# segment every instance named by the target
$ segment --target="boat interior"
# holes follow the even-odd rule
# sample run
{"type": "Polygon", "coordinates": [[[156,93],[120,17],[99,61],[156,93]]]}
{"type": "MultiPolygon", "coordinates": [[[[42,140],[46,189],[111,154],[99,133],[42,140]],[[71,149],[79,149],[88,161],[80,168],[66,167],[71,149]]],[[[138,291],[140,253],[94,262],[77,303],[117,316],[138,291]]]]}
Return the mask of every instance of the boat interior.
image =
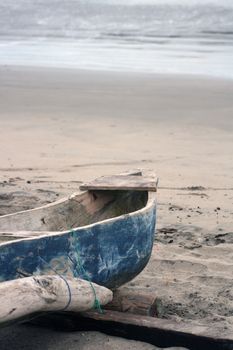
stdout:
{"type": "Polygon", "coordinates": [[[39,236],[51,232],[60,232],[87,225],[136,211],[146,206],[148,199],[148,191],[123,191],[119,190],[111,191],[97,190],[99,191],[88,191],[75,194],[67,198],[42,207],[3,216],[0,217],[0,243],[21,238],[39,236]]]}

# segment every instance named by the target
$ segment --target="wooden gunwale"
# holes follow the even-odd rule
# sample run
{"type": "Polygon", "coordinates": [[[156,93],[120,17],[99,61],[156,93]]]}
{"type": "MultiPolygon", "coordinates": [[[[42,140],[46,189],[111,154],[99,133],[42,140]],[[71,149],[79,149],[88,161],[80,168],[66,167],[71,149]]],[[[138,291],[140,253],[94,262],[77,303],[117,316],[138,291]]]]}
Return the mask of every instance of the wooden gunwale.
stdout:
{"type": "MultiPolygon", "coordinates": [[[[91,224],[73,228],[69,230],[57,231],[37,231],[39,230],[33,231],[34,230],[28,231],[17,231],[20,235],[20,232],[27,233],[28,237],[16,239],[11,242],[18,242],[24,240],[34,240],[45,237],[50,236],[61,236],[67,234],[72,231],[79,231],[79,230],[92,228],[98,225],[103,225],[106,223],[112,223],[116,221],[125,217],[134,217],[142,213],[142,215],[151,209],[151,207],[155,206],[156,202],[156,192],[148,191],[148,199],[146,205],[140,209],[127,214],[123,214],[112,218],[102,220],[91,224]],[[35,233],[39,235],[35,237],[35,233]]],[[[82,193],[81,191],[75,193],[70,196],[60,200],[45,205],[40,207],[22,211],[14,213],[1,216],[2,218],[5,217],[13,216],[20,213],[27,213],[36,211],[41,209],[45,209],[53,206],[59,204],[64,203],[74,198],[75,198],[82,193]]],[[[15,231],[0,231],[0,236],[7,234],[14,235],[15,231]]],[[[0,246],[3,246],[9,244],[9,241],[0,243],[0,246]]]]}

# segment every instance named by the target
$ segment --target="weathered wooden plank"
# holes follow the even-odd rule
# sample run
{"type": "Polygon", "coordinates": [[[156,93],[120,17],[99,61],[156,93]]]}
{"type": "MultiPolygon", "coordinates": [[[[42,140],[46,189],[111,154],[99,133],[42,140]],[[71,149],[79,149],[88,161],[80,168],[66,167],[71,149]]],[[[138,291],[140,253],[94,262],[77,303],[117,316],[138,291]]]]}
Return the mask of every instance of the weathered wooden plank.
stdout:
{"type": "Polygon", "coordinates": [[[81,313],[81,316],[91,325],[93,330],[97,324],[98,330],[102,330],[101,322],[103,326],[103,330],[108,327],[112,330],[116,329],[118,332],[121,328],[122,333],[135,339],[143,339],[159,346],[184,346],[190,349],[232,350],[233,348],[233,336],[230,331],[225,333],[221,330],[216,330],[212,324],[208,325],[194,322],[177,322],[173,320],[161,319],[127,313],[106,310],[103,315],[95,311],[89,311],[81,313]]]}
{"type": "Polygon", "coordinates": [[[137,315],[129,313],[107,310],[103,314],[93,311],[82,312],[81,315],[84,317],[93,319],[99,321],[118,322],[118,323],[135,325],[149,328],[154,329],[169,330],[186,333],[190,333],[188,334],[210,337],[216,339],[227,339],[231,340],[233,345],[233,335],[225,335],[221,333],[217,332],[213,329],[212,325],[197,324],[193,323],[177,322],[173,320],[161,319],[153,317],[137,315]]]}
{"type": "Polygon", "coordinates": [[[121,175],[117,175],[113,176],[109,176],[101,177],[91,182],[87,183],[80,186],[80,190],[84,191],[89,190],[125,190],[146,191],[157,191],[157,187],[158,181],[156,177],[152,176],[137,176],[133,175],[129,176],[121,175]]]}
{"type": "Polygon", "coordinates": [[[147,342],[160,347],[184,347],[193,350],[233,350],[233,337],[230,331],[223,333],[223,330],[216,330],[212,324],[206,325],[195,322],[177,322],[173,320],[159,319],[152,317],[141,316],[125,312],[109,311],[105,310],[103,314],[93,311],[78,313],[57,313],[49,314],[44,317],[37,318],[33,323],[45,327],[49,327],[58,330],[86,331],[84,330],[99,331],[108,334],[141,341],[147,342]]]}
{"type": "Polygon", "coordinates": [[[37,312],[58,311],[72,311],[77,312],[87,310],[92,308],[97,297],[102,306],[112,300],[112,292],[108,289],[93,283],[92,285],[87,281],[80,279],[65,278],[60,276],[49,276],[37,276],[24,278],[0,283],[0,323],[8,323],[14,320],[21,319],[37,312]]]}

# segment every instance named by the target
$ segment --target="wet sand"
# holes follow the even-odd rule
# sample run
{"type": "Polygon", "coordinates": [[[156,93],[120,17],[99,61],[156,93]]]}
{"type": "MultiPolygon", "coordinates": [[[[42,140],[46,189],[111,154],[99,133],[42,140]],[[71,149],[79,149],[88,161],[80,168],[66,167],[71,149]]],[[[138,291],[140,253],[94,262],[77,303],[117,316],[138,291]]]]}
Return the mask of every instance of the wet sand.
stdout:
{"type": "MultiPolygon", "coordinates": [[[[10,67],[0,67],[0,82],[0,215],[41,205],[76,191],[81,182],[105,174],[110,174],[133,168],[146,168],[155,169],[160,179],[160,186],[158,194],[158,216],[157,233],[152,257],[146,269],[133,281],[123,287],[151,291],[161,300],[160,317],[191,322],[209,324],[218,332],[224,335],[233,334],[233,231],[232,227],[233,217],[233,117],[233,83],[229,80],[197,78],[174,76],[162,76],[59,70],[53,70],[10,67]]],[[[40,349],[38,331],[43,335],[43,349],[59,349],[58,345],[48,340],[54,336],[53,332],[29,329],[31,346],[40,349]]],[[[21,340],[15,337],[10,347],[30,349],[26,344],[27,330],[26,326],[10,328],[14,334],[23,330],[25,336],[21,340]]],[[[81,342],[81,334],[74,333],[63,338],[67,349],[71,349],[76,338],[81,342]]],[[[117,349],[116,341],[123,348],[130,348],[128,342],[113,338],[105,349],[117,349]]],[[[86,334],[90,338],[89,347],[103,342],[102,334],[86,334]]],[[[8,329],[0,331],[1,346],[7,348],[8,329]]],[[[130,343],[134,348],[149,349],[154,346],[130,343]]]]}

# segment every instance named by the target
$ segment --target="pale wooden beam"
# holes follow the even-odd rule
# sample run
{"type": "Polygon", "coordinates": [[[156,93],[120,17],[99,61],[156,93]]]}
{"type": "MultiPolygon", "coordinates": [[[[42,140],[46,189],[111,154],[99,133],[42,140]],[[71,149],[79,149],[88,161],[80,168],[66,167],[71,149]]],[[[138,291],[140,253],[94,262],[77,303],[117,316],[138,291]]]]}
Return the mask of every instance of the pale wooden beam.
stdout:
{"type": "Polygon", "coordinates": [[[101,177],[95,180],[88,183],[84,183],[84,184],[80,186],[80,190],[86,191],[87,190],[123,190],[146,191],[157,191],[158,179],[154,176],[137,176],[133,175],[129,176],[119,175],[112,176],[107,176],[101,177]]]}
{"type": "Polygon", "coordinates": [[[35,276],[23,278],[0,283],[0,323],[7,323],[14,320],[21,319],[25,317],[38,312],[59,311],[69,311],[78,312],[92,309],[97,298],[101,305],[105,305],[112,300],[112,293],[109,289],[87,281],[80,279],[65,278],[61,276],[55,276],[47,275],[45,276],[35,276]]]}

